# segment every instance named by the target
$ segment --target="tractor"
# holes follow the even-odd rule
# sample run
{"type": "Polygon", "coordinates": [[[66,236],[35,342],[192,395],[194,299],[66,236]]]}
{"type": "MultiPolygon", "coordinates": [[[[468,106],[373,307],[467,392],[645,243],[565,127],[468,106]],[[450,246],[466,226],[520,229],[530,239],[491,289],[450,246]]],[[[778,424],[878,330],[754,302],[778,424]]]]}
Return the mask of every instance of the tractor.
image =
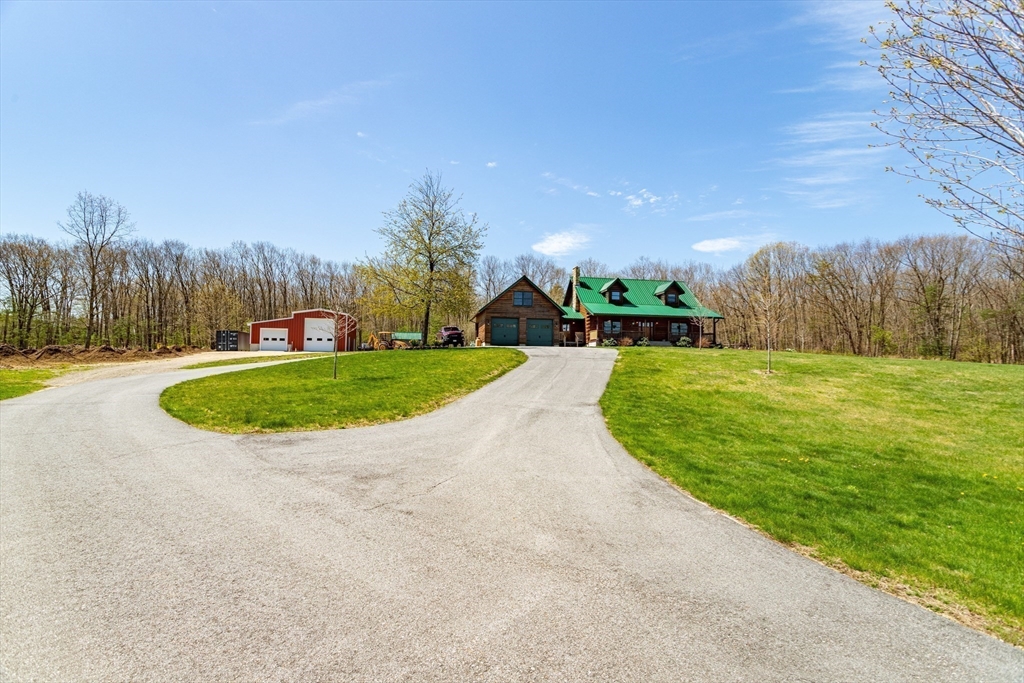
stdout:
{"type": "Polygon", "coordinates": [[[393,338],[393,332],[383,331],[375,334],[371,333],[368,343],[370,347],[375,350],[407,349],[411,346],[407,342],[393,338]]]}

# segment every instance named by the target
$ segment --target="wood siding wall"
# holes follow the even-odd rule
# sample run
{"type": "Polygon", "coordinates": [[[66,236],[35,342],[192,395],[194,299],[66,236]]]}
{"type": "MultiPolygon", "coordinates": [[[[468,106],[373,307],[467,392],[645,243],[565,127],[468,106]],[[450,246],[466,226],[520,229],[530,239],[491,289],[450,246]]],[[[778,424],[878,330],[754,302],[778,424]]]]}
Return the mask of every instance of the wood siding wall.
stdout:
{"type": "Polygon", "coordinates": [[[491,345],[491,318],[513,318],[519,320],[519,345],[525,345],[527,337],[527,319],[548,319],[552,321],[554,336],[554,342],[557,346],[561,339],[561,309],[554,307],[543,294],[526,282],[518,282],[513,286],[482,309],[475,319],[477,338],[487,345],[491,345]],[[514,306],[514,294],[518,291],[533,291],[533,306],[514,306]]]}

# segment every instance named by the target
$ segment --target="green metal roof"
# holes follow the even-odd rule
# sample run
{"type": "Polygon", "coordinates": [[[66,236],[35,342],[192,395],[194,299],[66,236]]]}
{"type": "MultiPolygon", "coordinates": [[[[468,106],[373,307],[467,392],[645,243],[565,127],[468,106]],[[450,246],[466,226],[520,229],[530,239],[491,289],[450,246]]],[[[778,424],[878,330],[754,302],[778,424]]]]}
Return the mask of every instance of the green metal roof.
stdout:
{"type": "Polygon", "coordinates": [[[602,289],[618,278],[580,277],[577,293],[579,300],[591,314],[605,316],[671,317],[690,317],[723,318],[721,314],[706,308],[700,303],[686,285],[678,281],[623,279],[618,279],[627,289],[620,304],[609,304],[602,293],[602,289]],[[681,288],[680,306],[676,307],[668,306],[659,299],[656,293],[664,292],[674,281],[681,288]]]}
{"type": "Polygon", "coordinates": [[[674,285],[681,290],[685,291],[685,288],[677,281],[673,280],[664,283],[655,288],[654,293],[657,297],[661,295],[670,287],[674,285]]]}
{"type": "Polygon", "coordinates": [[[392,332],[392,338],[396,340],[407,341],[422,341],[422,332],[392,332]]]}
{"type": "Polygon", "coordinates": [[[568,320],[584,320],[584,316],[580,313],[576,311],[570,306],[560,306],[561,310],[563,311],[562,318],[568,320]]]}
{"type": "Polygon", "coordinates": [[[609,279],[600,287],[599,292],[603,294],[611,287],[611,285],[617,282],[621,284],[624,290],[628,291],[629,288],[622,279],[618,278],[609,279]]]}

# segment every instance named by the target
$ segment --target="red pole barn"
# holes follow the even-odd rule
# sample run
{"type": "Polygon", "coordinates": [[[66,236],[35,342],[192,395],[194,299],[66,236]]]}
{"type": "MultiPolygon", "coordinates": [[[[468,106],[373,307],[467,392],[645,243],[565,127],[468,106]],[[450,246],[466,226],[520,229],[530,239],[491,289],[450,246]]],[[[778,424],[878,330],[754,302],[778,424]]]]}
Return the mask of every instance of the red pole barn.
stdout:
{"type": "Polygon", "coordinates": [[[312,309],[293,312],[288,318],[257,321],[250,323],[250,346],[252,350],[311,351],[351,351],[356,349],[356,320],[350,315],[343,313],[338,314],[326,309],[312,309]]]}

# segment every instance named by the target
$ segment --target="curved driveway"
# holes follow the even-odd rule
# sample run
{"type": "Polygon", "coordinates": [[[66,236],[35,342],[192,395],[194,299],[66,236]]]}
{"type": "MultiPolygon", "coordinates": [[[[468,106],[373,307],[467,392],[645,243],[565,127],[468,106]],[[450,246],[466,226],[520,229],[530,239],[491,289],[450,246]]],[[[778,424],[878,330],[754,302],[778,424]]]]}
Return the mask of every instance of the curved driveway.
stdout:
{"type": "Polygon", "coordinates": [[[229,436],[197,431],[165,415],[156,402],[162,388],[184,379],[241,368],[207,369],[111,379],[52,389],[0,403],[0,680],[479,681],[539,680],[682,681],[1004,681],[1024,678],[1024,652],[870,588],[801,557],[678,492],[629,456],[607,433],[598,404],[616,355],[601,349],[530,349],[528,363],[465,399],[418,419],[371,428],[285,435],[229,436]]]}

